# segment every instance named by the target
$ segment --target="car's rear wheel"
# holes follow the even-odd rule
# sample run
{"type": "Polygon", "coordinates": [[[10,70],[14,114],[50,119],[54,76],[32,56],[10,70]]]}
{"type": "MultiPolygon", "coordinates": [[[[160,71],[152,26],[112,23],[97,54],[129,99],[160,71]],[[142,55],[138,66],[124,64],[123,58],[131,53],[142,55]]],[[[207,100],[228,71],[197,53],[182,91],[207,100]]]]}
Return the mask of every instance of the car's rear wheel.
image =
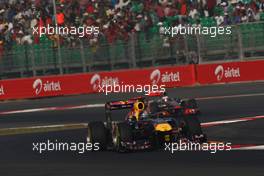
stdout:
{"type": "Polygon", "coordinates": [[[105,126],[103,122],[92,122],[88,124],[88,128],[87,143],[91,143],[93,144],[98,143],[99,147],[99,150],[105,150],[107,146],[107,134],[105,126]]]}
{"type": "Polygon", "coordinates": [[[197,116],[186,116],[184,119],[186,126],[190,134],[201,134],[202,132],[202,131],[201,127],[200,122],[197,116]]]}
{"type": "Polygon", "coordinates": [[[128,142],[132,142],[132,134],[130,126],[126,123],[124,122],[123,122],[116,124],[116,125],[114,129],[113,134],[112,136],[113,140],[114,149],[119,152],[124,152],[128,151],[123,144],[123,143],[128,142]]]}

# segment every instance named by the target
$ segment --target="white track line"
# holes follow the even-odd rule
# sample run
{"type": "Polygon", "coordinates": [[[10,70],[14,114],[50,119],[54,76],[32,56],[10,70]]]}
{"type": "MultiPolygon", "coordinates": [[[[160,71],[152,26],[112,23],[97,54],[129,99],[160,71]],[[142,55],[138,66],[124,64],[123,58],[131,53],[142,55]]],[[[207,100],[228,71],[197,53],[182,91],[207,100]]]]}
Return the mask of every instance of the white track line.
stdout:
{"type": "MultiPolygon", "coordinates": [[[[37,108],[29,109],[18,110],[4,111],[0,112],[0,115],[16,114],[25,113],[44,112],[47,111],[58,111],[71,110],[78,109],[95,108],[101,108],[105,106],[104,104],[83,104],[85,105],[70,106],[52,107],[37,108]]],[[[257,93],[255,94],[245,94],[237,95],[221,96],[209,97],[205,97],[195,98],[198,100],[206,100],[219,99],[234,98],[245,97],[260,96],[264,96],[264,93],[257,93]]]]}
{"type": "Polygon", "coordinates": [[[18,114],[25,113],[42,112],[49,111],[58,111],[71,110],[78,109],[95,108],[104,107],[104,104],[86,104],[88,105],[71,106],[54,107],[41,108],[29,109],[20,110],[6,111],[0,112],[0,116],[1,115],[18,114]]]}
{"type": "Polygon", "coordinates": [[[38,126],[22,127],[8,128],[4,128],[4,130],[19,130],[24,129],[28,130],[33,129],[31,130],[37,129],[41,129],[46,128],[44,129],[49,128],[61,128],[65,127],[80,126],[87,127],[87,124],[85,123],[80,123],[76,124],[66,124],[52,125],[38,126]]]}
{"type": "MultiPolygon", "coordinates": [[[[204,129],[204,127],[208,127],[220,125],[232,123],[236,123],[240,122],[251,121],[260,119],[264,119],[264,114],[263,116],[247,117],[242,118],[233,120],[227,120],[217,121],[201,123],[201,125],[204,129]]],[[[87,126],[87,123],[76,123],[78,124],[74,123],[76,124],[62,124],[54,125],[38,126],[26,127],[10,128],[5,128],[8,129],[21,129],[19,128],[33,129],[50,128],[63,127],[67,126],[71,126],[78,125],[87,126]]]]}
{"type": "Polygon", "coordinates": [[[220,99],[235,98],[249,97],[260,96],[264,96],[264,93],[257,93],[253,94],[240,94],[236,95],[220,96],[204,97],[195,98],[198,100],[207,100],[216,99],[220,99]]]}
{"type": "Polygon", "coordinates": [[[201,123],[201,126],[204,127],[208,127],[221,125],[226,124],[234,123],[243,122],[256,120],[260,119],[264,119],[264,115],[260,115],[262,116],[249,117],[245,117],[229,120],[225,120],[217,121],[209,122],[201,123]]]}
{"type": "Polygon", "coordinates": [[[230,149],[233,150],[264,150],[264,145],[254,145],[256,146],[242,147],[238,147],[236,148],[237,147],[230,149]]]}

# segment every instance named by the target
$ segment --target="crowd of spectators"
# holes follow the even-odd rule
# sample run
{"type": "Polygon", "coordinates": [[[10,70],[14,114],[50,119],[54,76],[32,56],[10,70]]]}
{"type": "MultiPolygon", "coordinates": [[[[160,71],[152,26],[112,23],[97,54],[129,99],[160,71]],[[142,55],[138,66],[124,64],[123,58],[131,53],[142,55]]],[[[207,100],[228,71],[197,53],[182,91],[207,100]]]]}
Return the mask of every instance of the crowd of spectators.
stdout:
{"type": "MultiPolygon", "coordinates": [[[[218,26],[259,21],[264,11],[264,0],[56,0],[56,8],[57,12],[56,16],[54,15],[53,0],[0,0],[0,55],[6,50],[11,49],[14,44],[18,45],[29,44],[37,44],[41,42],[39,36],[32,34],[32,28],[38,26],[54,25],[56,17],[59,26],[98,26],[100,30],[99,36],[85,36],[84,39],[89,40],[90,44],[98,42],[98,38],[103,39],[109,43],[113,43],[117,40],[127,41],[130,34],[139,32],[148,33],[153,33],[158,32],[159,27],[163,25],[200,25],[202,18],[212,18],[218,26]]],[[[61,36],[60,42],[69,43],[73,45],[78,38],[74,36],[61,36]]],[[[47,36],[48,39],[58,42],[58,36],[47,36]]]]}

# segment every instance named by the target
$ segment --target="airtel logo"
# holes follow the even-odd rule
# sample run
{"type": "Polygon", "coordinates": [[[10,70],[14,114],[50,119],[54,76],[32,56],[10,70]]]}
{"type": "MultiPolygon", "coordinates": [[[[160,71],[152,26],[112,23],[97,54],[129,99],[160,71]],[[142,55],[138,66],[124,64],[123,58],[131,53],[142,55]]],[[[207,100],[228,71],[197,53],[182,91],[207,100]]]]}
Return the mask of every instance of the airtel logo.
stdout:
{"type": "Polygon", "coordinates": [[[161,73],[159,69],[157,69],[153,71],[150,75],[150,79],[153,85],[155,85],[159,83],[161,79],[162,84],[163,83],[172,82],[179,82],[180,80],[180,72],[168,72],[166,71],[165,73],[161,73]]]}
{"type": "Polygon", "coordinates": [[[218,65],[216,68],[214,73],[217,79],[217,81],[221,81],[224,78],[235,78],[240,77],[240,69],[239,67],[235,68],[228,67],[225,69],[222,65],[218,65]]]}
{"type": "Polygon", "coordinates": [[[92,89],[95,91],[96,91],[101,87],[109,86],[118,85],[119,83],[119,79],[116,77],[109,77],[105,76],[105,77],[101,79],[101,76],[98,74],[94,74],[91,79],[90,81],[90,85],[92,85],[92,89]]]}
{"type": "Polygon", "coordinates": [[[223,77],[224,73],[224,69],[222,65],[218,65],[220,66],[216,67],[215,71],[215,75],[216,75],[218,81],[221,81],[223,77]]]}
{"type": "Polygon", "coordinates": [[[0,87],[0,96],[3,95],[5,95],[4,88],[4,86],[2,84],[0,87]]]}
{"type": "Polygon", "coordinates": [[[38,95],[43,91],[46,92],[56,92],[61,91],[61,85],[59,81],[55,82],[53,81],[51,82],[47,81],[43,83],[44,82],[40,79],[36,79],[33,84],[33,89],[35,90],[35,94],[38,95]]]}
{"type": "Polygon", "coordinates": [[[159,69],[157,69],[153,71],[150,76],[150,80],[151,80],[153,85],[155,85],[159,82],[161,75],[161,74],[159,69]]]}

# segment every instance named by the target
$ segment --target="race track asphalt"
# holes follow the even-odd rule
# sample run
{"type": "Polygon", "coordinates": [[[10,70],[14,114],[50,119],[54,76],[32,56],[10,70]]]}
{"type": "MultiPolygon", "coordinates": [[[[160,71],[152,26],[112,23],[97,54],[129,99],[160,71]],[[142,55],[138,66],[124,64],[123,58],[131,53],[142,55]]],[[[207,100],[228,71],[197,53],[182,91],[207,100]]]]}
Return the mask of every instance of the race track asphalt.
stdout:
{"type": "MultiPolygon", "coordinates": [[[[73,142],[85,142],[86,129],[66,131],[4,136],[0,136],[0,175],[51,176],[100,175],[199,175],[254,175],[264,176],[264,151],[231,151],[219,152],[212,154],[209,152],[177,152],[173,154],[167,151],[162,150],[149,152],[141,152],[124,154],[120,154],[112,152],[87,152],[83,154],[79,154],[75,152],[48,152],[41,154],[32,150],[32,143],[48,141],[73,142]]],[[[200,117],[201,122],[206,122],[264,115],[264,83],[248,83],[244,84],[232,84],[212,86],[169,89],[168,92],[170,96],[186,98],[198,98],[198,103],[201,109],[202,113],[200,117]]],[[[0,128],[23,127],[42,125],[67,124],[70,123],[86,123],[92,121],[104,120],[104,109],[99,107],[97,108],[89,108],[70,110],[23,113],[4,115],[0,115],[0,128]]],[[[260,119],[255,121],[242,122],[205,128],[204,131],[208,136],[209,140],[217,141],[230,142],[233,144],[264,144],[264,120],[260,119]]],[[[107,96],[99,94],[95,95],[82,95],[32,100],[25,100],[5,102],[0,103],[0,112],[7,111],[59,106],[74,106],[86,104],[97,104],[116,99],[123,99],[132,96],[131,94],[112,94],[107,96]]],[[[123,118],[124,112],[117,112],[114,118],[119,121],[123,118]]]]}

